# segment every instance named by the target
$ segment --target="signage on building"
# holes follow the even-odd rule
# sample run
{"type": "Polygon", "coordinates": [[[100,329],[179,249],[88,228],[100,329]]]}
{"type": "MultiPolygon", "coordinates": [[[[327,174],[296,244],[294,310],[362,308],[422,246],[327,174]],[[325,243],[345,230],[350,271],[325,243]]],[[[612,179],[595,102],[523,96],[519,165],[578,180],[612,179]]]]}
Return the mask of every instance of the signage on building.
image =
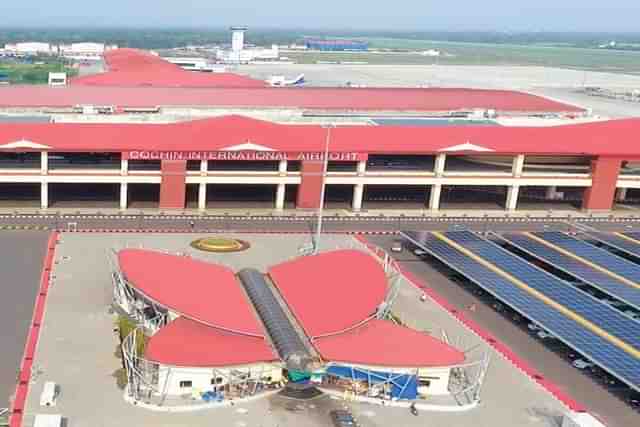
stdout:
{"type": "MultiPolygon", "coordinates": [[[[232,161],[278,161],[282,160],[313,161],[323,161],[325,153],[321,152],[288,153],[284,152],[268,151],[219,151],[209,152],[189,151],[185,152],[179,151],[132,151],[128,153],[128,159],[133,160],[197,160],[232,161]]],[[[356,161],[360,159],[359,153],[349,152],[330,152],[328,155],[328,160],[333,161],[356,161]]]]}

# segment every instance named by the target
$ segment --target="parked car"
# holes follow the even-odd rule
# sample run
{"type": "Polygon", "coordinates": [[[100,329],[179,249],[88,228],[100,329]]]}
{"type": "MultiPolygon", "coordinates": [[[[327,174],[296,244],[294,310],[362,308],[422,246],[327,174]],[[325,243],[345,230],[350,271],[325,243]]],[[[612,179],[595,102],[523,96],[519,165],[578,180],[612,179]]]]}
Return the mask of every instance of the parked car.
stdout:
{"type": "Polygon", "coordinates": [[[357,427],[358,425],[350,412],[345,410],[332,410],[330,414],[331,419],[335,427],[357,427]]]}
{"type": "Polygon", "coordinates": [[[578,369],[582,370],[593,367],[594,365],[593,363],[587,360],[583,359],[575,359],[572,363],[572,365],[578,369]]]}
{"type": "Polygon", "coordinates": [[[534,331],[539,331],[543,329],[538,325],[535,323],[529,323],[527,326],[529,330],[534,331]]]}
{"type": "Polygon", "coordinates": [[[539,330],[536,335],[541,339],[555,339],[555,336],[548,332],[544,330],[539,330]]]}
{"type": "Polygon", "coordinates": [[[391,247],[391,251],[397,253],[402,252],[403,248],[401,243],[394,243],[391,247]]]}
{"type": "Polygon", "coordinates": [[[425,251],[422,249],[418,248],[413,251],[413,252],[416,256],[420,256],[418,257],[424,256],[428,254],[429,253],[425,251]]]}

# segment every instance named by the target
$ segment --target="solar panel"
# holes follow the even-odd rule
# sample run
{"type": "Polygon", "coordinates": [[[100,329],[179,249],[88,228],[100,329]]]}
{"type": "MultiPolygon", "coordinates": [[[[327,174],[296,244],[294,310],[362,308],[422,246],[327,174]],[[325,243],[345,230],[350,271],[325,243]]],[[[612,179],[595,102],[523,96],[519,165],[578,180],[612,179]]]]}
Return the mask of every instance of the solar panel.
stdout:
{"type": "Polygon", "coordinates": [[[604,268],[636,283],[640,284],[640,266],[630,261],[615,255],[604,249],[598,248],[590,244],[572,237],[561,232],[536,232],[531,234],[533,234],[556,246],[566,250],[586,260],[604,268]]]}
{"type": "Polygon", "coordinates": [[[581,281],[590,285],[640,310],[640,289],[634,287],[605,273],[598,270],[579,260],[552,249],[541,243],[523,234],[515,233],[507,233],[500,236],[505,240],[532,256],[549,264],[581,281]]]}
{"type": "Polygon", "coordinates": [[[640,390],[640,360],[615,345],[536,297],[457,249],[427,232],[415,232],[407,231],[402,233],[406,238],[479,286],[507,305],[552,333],[559,339],[635,389],[640,390]]]}
{"type": "Polygon", "coordinates": [[[613,233],[595,232],[590,232],[585,234],[589,235],[588,236],[608,246],[623,252],[630,255],[640,258],[640,242],[636,243],[625,238],[617,235],[613,233]]]}

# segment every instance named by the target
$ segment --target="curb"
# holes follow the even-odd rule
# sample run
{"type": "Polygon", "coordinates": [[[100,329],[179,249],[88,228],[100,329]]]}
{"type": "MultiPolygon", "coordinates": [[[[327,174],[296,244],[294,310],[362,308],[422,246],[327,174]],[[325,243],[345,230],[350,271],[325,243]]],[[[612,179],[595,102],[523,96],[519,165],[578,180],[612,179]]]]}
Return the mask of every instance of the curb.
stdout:
{"type": "Polygon", "coordinates": [[[14,398],[11,406],[9,427],[20,427],[22,423],[27,396],[32,374],[33,363],[39,339],[42,321],[44,317],[45,307],[49,288],[51,284],[51,273],[58,236],[58,232],[53,232],[50,236],[47,247],[47,251],[45,255],[43,270],[41,274],[39,291],[36,297],[31,324],[27,337],[14,398]]]}

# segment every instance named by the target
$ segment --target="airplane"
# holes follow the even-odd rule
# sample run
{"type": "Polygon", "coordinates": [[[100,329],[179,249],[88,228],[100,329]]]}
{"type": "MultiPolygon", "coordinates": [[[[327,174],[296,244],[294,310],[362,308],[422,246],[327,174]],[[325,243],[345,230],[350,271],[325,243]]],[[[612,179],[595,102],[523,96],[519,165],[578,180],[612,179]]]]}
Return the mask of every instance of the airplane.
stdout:
{"type": "Polygon", "coordinates": [[[288,80],[282,75],[274,75],[269,78],[266,82],[271,86],[281,86],[279,87],[288,86],[296,86],[304,84],[305,82],[304,74],[301,74],[292,80],[288,80]]]}

